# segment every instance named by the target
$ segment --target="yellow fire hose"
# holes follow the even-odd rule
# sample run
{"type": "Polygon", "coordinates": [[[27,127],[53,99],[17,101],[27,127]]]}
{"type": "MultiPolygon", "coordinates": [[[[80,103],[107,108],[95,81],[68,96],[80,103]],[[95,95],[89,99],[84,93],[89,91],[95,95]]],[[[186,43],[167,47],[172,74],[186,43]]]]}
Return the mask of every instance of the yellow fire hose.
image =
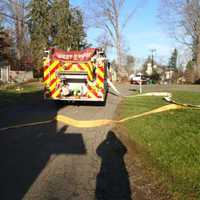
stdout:
{"type": "Polygon", "coordinates": [[[88,121],[82,120],[78,120],[65,116],[61,115],[57,115],[56,117],[51,120],[22,124],[16,125],[0,128],[0,131],[4,131],[10,129],[14,129],[26,127],[31,126],[42,125],[51,123],[55,121],[61,122],[70,126],[76,127],[79,128],[92,128],[109,125],[118,124],[125,122],[129,120],[154,114],[168,111],[173,110],[184,109],[191,108],[196,109],[200,109],[200,106],[197,106],[189,104],[184,104],[178,103],[171,99],[172,97],[171,93],[163,92],[151,92],[153,93],[148,93],[130,96],[125,96],[126,98],[130,98],[142,96],[160,96],[164,97],[165,100],[171,104],[167,105],[166,105],[147,112],[127,117],[120,120],[105,119],[93,120],[86,120],[88,121]]]}
{"type": "Polygon", "coordinates": [[[62,122],[68,125],[80,128],[91,128],[103,126],[108,125],[117,124],[122,123],[129,120],[134,119],[145,116],[149,115],[166,111],[178,109],[181,109],[186,108],[180,105],[172,104],[171,104],[155,109],[154,110],[139,114],[124,118],[120,120],[113,120],[103,119],[97,120],[81,121],[70,118],[65,116],[59,115],[57,115],[55,119],[60,122],[62,122]]]}

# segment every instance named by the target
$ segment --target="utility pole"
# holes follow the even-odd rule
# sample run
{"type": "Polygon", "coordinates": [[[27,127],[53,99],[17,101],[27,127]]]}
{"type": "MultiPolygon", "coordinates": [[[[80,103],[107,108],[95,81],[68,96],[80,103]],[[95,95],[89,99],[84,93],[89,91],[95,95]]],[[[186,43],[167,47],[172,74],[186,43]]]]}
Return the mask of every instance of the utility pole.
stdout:
{"type": "Polygon", "coordinates": [[[156,49],[152,49],[150,50],[151,52],[152,61],[151,59],[152,62],[152,68],[153,70],[154,62],[154,54],[156,51],[156,49]]]}

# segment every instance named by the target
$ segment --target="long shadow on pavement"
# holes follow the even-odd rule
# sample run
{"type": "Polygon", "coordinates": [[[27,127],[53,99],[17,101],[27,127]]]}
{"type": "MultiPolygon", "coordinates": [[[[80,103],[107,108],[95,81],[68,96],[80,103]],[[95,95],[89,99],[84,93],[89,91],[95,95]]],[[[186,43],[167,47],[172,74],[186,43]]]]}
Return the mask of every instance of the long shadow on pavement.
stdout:
{"type": "Polygon", "coordinates": [[[109,131],[106,138],[98,147],[96,151],[99,156],[101,157],[102,161],[100,171],[98,175],[97,174],[96,189],[96,199],[99,200],[131,200],[131,192],[128,173],[124,162],[124,155],[126,154],[127,150],[125,146],[122,143],[116,136],[112,131],[109,131]]]}
{"type": "MultiPolygon", "coordinates": [[[[86,148],[81,134],[77,133],[65,133],[67,126],[65,126],[57,131],[57,124],[55,122],[50,124],[39,126],[35,126],[17,129],[9,130],[0,133],[0,199],[5,200],[21,200],[29,190],[42,171],[48,164],[52,155],[67,154],[65,155],[78,154],[86,154],[86,148]]],[[[38,93],[34,103],[24,102],[23,103],[18,102],[17,106],[8,106],[5,113],[1,114],[0,123],[0,127],[18,123],[25,123],[45,120],[53,118],[61,107],[53,105],[50,103],[41,101],[42,97],[38,93]]]]}

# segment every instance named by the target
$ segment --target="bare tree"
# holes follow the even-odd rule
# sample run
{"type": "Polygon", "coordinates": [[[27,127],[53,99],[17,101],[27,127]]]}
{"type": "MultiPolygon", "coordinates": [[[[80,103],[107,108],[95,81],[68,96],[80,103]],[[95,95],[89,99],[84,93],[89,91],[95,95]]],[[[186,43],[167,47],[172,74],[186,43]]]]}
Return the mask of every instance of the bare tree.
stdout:
{"type": "Polygon", "coordinates": [[[189,47],[191,50],[193,54],[193,59],[196,63],[195,71],[198,75],[199,78],[200,76],[200,1],[198,0],[161,0],[160,9],[160,13],[159,15],[164,25],[167,26],[170,34],[172,36],[179,42],[189,47]]]}
{"type": "Polygon", "coordinates": [[[128,74],[129,75],[130,75],[134,72],[134,68],[136,60],[132,55],[126,55],[126,59],[125,57],[126,60],[125,69],[128,74]]]}
{"type": "Polygon", "coordinates": [[[96,40],[98,45],[100,46],[107,52],[109,48],[113,48],[113,44],[109,36],[105,31],[103,34],[98,36],[97,40],[96,40]]]}
{"type": "Polygon", "coordinates": [[[23,61],[24,57],[26,57],[28,50],[27,52],[28,44],[28,28],[26,22],[26,6],[28,1],[26,0],[2,0],[0,6],[2,9],[3,7],[3,12],[1,13],[4,17],[7,25],[8,24],[11,29],[13,29],[14,35],[14,39],[16,44],[15,48],[16,54],[16,58],[18,62],[18,64],[21,64],[23,61]]]}
{"type": "Polygon", "coordinates": [[[92,12],[90,18],[94,19],[94,23],[95,27],[102,29],[104,32],[105,36],[109,36],[109,39],[105,39],[108,41],[111,41],[113,47],[115,48],[117,56],[117,72],[122,67],[123,45],[123,32],[125,28],[138,9],[143,3],[144,5],[144,1],[138,1],[134,8],[132,8],[129,14],[124,17],[122,14],[123,9],[127,1],[125,0],[103,0],[105,1],[99,0],[88,0],[88,4],[92,12]]]}

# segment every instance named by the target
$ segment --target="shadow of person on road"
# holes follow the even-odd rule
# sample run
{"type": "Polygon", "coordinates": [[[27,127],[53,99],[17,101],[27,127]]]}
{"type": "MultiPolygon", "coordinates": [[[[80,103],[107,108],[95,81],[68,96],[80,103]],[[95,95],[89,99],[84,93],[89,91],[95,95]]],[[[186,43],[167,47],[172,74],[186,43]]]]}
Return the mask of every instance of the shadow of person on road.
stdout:
{"type": "Polygon", "coordinates": [[[131,200],[131,193],[128,173],[123,158],[127,151],[126,147],[125,147],[112,131],[109,131],[106,138],[98,147],[96,151],[98,155],[99,156],[100,156],[102,160],[101,167],[99,174],[97,175],[96,186],[96,199],[99,200],[131,200]]]}

